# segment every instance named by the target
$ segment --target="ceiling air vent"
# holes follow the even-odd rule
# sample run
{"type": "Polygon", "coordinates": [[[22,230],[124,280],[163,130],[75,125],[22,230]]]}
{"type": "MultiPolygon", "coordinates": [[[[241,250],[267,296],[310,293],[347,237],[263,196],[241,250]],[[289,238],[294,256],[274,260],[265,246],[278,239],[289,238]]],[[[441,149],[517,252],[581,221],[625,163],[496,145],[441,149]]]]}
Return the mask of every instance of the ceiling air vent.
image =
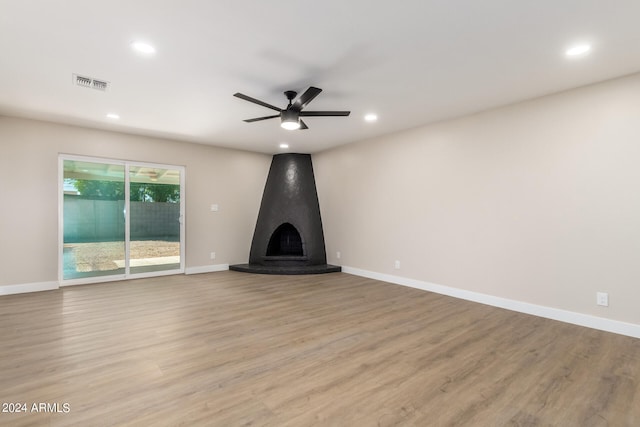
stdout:
{"type": "Polygon", "coordinates": [[[109,87],[109,82],[89,77],[73,74],[73,80],[75,84],[82,87],[91,88],[102,91],[106,91],[109,87]]]}

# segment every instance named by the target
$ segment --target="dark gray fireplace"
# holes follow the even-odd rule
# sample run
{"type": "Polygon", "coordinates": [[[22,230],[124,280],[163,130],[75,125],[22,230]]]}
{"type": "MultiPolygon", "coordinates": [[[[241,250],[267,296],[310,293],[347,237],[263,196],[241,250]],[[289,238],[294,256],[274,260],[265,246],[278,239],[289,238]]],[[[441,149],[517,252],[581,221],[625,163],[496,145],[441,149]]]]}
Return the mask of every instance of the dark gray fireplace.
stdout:
{"type": "Polygon", "coordinates": [[[231,270],[254,273],[273,274],[312,274],[342,271],[340,267],[327,264],[323,231],[312,163],[310,154],[287,154],[274,155],[267,179],[251,246],[249,263],[229,266],[231,270]]]}

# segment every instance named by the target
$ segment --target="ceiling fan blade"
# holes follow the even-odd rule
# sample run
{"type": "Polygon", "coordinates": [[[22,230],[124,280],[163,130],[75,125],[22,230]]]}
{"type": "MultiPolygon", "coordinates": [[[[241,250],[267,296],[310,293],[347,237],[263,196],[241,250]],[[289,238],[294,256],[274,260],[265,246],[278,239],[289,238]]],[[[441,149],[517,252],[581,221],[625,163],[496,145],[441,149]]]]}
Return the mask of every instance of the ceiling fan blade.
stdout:
{"type": "Polygon", "coordinates": [[[299,116],[313,117],[326,116],[348,116],[350,115],[350,111],[303,111],[299,113],[299,116]]]}
{"type": "Polygon", "coordinates": [[[314,87],[310,87],[292,104],[291,109],[296,111],[300,111],[310,102],[318,95],[322,92],[322,89],[314,87]]]}
{"type": "Polygon", "coordinates": [[[278,115],[265,116],[263,117],[248,119],[242,121],[249,123],[268,119],[280,117],[279,113],[278,115]]]}
{"type": "Polygon", "coordinates": [[[272,109],[279,112],[282,111],[281,109],[272,105],[259,100],[240,93],[235,93],[233,96],[237,97],[244,100],[272,109]]]}
{"type": "Polygon", "coordinates": [[[304,121],[300,120],[300,127],[299,129],[301,130],[308,129],[308,127],[304,121]]]}

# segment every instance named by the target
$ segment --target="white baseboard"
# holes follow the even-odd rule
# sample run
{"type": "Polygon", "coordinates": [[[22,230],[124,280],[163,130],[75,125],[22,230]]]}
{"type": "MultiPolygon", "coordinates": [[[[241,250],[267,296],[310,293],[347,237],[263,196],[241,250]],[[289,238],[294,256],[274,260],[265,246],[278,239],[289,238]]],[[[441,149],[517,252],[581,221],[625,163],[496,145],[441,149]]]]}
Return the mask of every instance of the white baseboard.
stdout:
{"type": "Polygon", "coordinates": [[[192,267],[187,267],[185,270],[185,274],[189,275],[192,274],[197,274],[215,272],[224,271],[229,270],[229,264],[215,264],[211,265],[192,267]]]}
{"type": "Polygon", "coordinates": [[[355,275],[441,294],[527,314],[600,330],[633,337],[640,338],[640,325],[613,320],[554,308],[489,295],[440,285],[432,283],[398,276],[379,273],[346,266],[342,266],[342,272],[355,275]]]}
{"type": "Polygon", "coordinates": [[[57,281],[49,281],[51,282],[27,283],[26,284],[8,285],[0,286],[0,295],[7,295],[25,293],[43,291],[54,290],[59,289],[59,285],[57,281]]]}

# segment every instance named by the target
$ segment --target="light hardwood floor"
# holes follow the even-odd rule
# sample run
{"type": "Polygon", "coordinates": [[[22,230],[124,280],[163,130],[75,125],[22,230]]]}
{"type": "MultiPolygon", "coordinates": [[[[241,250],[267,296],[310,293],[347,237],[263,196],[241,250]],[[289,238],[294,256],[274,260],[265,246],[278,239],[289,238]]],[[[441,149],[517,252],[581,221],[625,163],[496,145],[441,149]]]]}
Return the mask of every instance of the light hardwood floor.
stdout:
{"type": "Polygon", "coordinates": [[[292,426],[449,426],[640,426],[640,340],[575,326],[341,273],[312,276],[271,276],[222,272],[189,276],[176,276],[64,288],[56,291],[0,297],[0,402],[27,403],[29,412],[33,403],[69,404],[69,413],[0,413],[0,425],[106,426],[113,425],[157,426],[174,425],[238,426],[245,425],[292,426]]]}

